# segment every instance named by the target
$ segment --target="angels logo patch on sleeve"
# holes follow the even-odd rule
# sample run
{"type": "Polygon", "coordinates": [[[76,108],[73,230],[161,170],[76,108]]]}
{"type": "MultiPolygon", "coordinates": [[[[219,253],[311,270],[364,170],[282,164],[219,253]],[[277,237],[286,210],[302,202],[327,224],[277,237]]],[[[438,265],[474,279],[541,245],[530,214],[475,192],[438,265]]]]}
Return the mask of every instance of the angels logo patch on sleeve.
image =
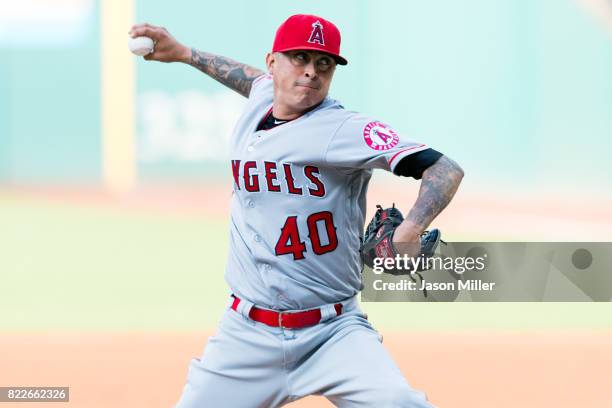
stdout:
{"type": "Polygon", "coordinates": [[[399,142],[399,137],[395,131],[386,125],[378,121],[374,121],[365,125],[363,132],[364,139],[367,145],[371,148],[378,151],[385,151],[394,148],[399,142]]]}

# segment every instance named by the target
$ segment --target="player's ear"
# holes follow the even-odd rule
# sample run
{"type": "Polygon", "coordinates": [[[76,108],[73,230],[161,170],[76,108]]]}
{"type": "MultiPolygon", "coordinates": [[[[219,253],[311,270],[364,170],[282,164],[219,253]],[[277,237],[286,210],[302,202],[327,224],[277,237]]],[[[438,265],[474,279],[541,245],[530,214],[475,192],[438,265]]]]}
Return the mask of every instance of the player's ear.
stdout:
{"type": "Polygon", "coordinates": [[[266,58],[266,65],[270,74],[273,74],[273,68],[276,61],[276,57],[274,53],[267,53],[266,58]]]}

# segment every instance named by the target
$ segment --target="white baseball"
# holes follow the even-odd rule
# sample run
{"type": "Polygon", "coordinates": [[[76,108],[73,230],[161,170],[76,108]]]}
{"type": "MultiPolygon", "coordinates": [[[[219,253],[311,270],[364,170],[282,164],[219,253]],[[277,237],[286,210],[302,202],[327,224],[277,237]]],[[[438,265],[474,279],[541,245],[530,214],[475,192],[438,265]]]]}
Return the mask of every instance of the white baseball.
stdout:
{"type": "Polygon", "coordinates": [[[136,38],[129,37],[128,43],[128,47],[131,52],[136,55],[140,56],[144,56],[148,54],[153,52],[154,48],[154,43],[152,39],[148,37],[140,36],[142,37],[134,37],[136,38]]]}

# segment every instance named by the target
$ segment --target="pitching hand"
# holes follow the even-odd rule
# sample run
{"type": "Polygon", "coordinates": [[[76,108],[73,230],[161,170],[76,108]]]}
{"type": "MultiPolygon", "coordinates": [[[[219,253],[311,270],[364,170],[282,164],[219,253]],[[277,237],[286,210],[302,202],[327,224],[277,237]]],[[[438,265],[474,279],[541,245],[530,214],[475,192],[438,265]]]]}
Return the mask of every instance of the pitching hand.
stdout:
{"type": "Polygon", "coordinates": [[[146,60],[151,60],[163,62],[182,62],[189,63],[191,59],[191,49],[178,42],[165,28],[152,25],[147,23],[133,25],[128,34],[133,38],[143,36],[151,38],[155,42],[154,52],[142,57],[146,60]]]}

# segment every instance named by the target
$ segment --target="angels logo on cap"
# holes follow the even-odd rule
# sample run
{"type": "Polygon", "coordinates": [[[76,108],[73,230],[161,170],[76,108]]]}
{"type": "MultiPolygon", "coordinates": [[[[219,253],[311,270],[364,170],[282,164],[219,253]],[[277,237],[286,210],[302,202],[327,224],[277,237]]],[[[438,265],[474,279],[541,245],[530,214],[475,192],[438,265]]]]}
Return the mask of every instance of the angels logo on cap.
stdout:
{"type": "Polygon", "coordinates": [[[399,142],[399,137],[394,130],[380,122],[375,121],[367,124],[364,128],[364,139],[367,145],[374,150],[383,151],[389,150],[396,146],[399,142]]]}
{"type": "Polygon", "coordinates": [[[340,48],[341,38],[339,29],[331,22],[319,16],[302,14],[298,14],[290,17],[280,25],[277,30],[272,49],[273,52],[284,52],[294,50],[311,50],[323,52],[332,56],[339,65],[347,65],[347,60],[340,55],[340,48]]]}
{"type": "Polygon", "coordinates": [[[325,45],[323,35],[323,25],[317,20],[316,22],[312,24],[313,29],[308,40],[308,43],[319,43],[319,44],[324,46],[325,45]]]}

